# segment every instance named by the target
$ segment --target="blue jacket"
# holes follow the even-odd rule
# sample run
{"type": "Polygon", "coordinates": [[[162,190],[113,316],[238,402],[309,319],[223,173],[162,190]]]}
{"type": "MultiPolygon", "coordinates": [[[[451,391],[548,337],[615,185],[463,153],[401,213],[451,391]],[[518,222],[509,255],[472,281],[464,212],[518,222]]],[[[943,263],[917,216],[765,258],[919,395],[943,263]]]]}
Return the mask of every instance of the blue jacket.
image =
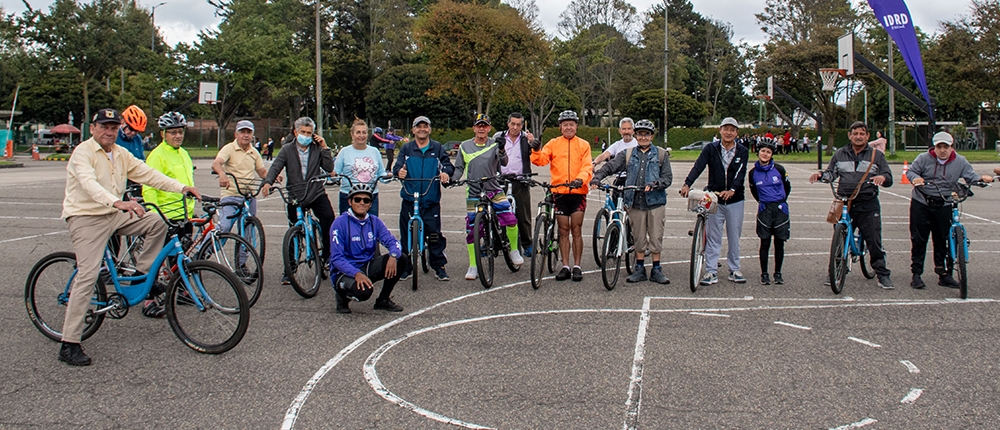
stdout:
{"type": "Polygon", "coordinates": [[[400,242],[395,238],[379,218],[370,214],[363,220],[357,219],[350,210],[337,217],[331,227],[330,234],[330,250],[329,265],[331,272],[331,279],[335,279],[340,274],[353,278],[365,264],[374,258],[376,249],[379,243],[387,248],[390,256],[400,259],[403,253],[400,242]]]}
{"type": "Polygon", "coordinates": [[[643,185],[654,184],[651,191],[643,193],[644,203],[637,203],[636,191],[630,190],[624,192],[624,203],[627,207],[643,210],[655,209],[666,204],[666,190],[672,183],[673,178],[669,155],[665,149],[652,145],[646,154],[634,147],[621,152],[606,163],[599,170],[594,173],[594,179],[600,180],[610,175],[622,172],[627,172],[625,185],[643,185]],[[639,177],[640,171],[644,172],[643,178],[639,177]],[[625,157],[629,152],[631,156],[625,157]]]}
{"type": "MultiPolygon", "coordinates": [[[[785,202],[791,190],[791,185],[784,167],[772,161],[766,165],[761,165],[758,160],[750,171],[748,176],[749,186],[752,196],[759,202],[758,208],[758,212],[763,211],[766,203],[778,203],[785,202]]],[[[782,211],[787,213],[787,204],[782,211]]]]}
{"type": "Polygon", "coordinates": [[[116,143],[119,146],[123,147],[139,160],[145,161],[145,158],[143,140],[141,134],[137,134],[131,139],[126,139],[126,138],[121,129],[119,129],[117,134],[116,143]]]}
{"type": "MultiPolygon", "coordinates": [[[[392,170],[393,176],[397,176],[405,164],[407,171],[407,179],[429,179],[438,176],[443,172],[452,177],[455,168],[448,154],[439,142],[430,140],[424,151],[417,146],[416,140],[412,140],[401,146],[392,170]]],[[[437,184],[430,184],[426,181],[404,181],[400,193],[403,201],[412,205],[414,193],[421,192],[420,207],[427,207],[433,204],[439,204],[441,197],[441,186],[437,184]],[[426,195],[423,190],[427,190],[426,195]]]]}
{"type": "Polygon", "coordinates": [[[708,190],[718,192],[730,190],[734,191],[734,195],[727,200],[720,200],[719,204],[723,205],[741,202],[745,199],[745,181],[747,170],[748,149],[740,143],[735,144],[735,155],[728,169],[724,169],[723,162],[721,141],[716,141],[705,146],[695,164],[684,182],[689,188],[698,178],[705,168],[709,166],[708,190]]]}

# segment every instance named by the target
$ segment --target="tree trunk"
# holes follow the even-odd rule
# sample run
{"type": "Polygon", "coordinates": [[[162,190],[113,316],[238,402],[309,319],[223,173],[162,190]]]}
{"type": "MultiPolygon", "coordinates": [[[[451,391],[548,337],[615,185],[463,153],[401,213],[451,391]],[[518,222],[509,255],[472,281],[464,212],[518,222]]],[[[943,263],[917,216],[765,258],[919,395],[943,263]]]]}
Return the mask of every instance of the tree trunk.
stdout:
{"type": "Polygon", "coordinates": [[[84,110],[84,114],[83,121],[81,121],[81,127],[84,138],[90,138],[89,125],[91,119],[90,115],[89,102],[89,78],[85,76],[82,83],[83,90],[84,110]]]}

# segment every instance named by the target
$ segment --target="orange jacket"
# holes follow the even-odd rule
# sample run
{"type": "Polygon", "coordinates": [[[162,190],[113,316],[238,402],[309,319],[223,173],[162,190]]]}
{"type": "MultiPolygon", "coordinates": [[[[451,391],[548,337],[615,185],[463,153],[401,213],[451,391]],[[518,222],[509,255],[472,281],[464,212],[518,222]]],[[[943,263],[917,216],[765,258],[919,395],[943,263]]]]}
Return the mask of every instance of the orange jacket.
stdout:
{"type": "Polygon", "coordinates": [[[575,179],[583,180],[583,186],[572,190],[567,187],[554,188],[553,192],[559,194],[588,194],[590,181],[593,177],[593,168],[590,144],[577,136],[569,140],[561,136],[548,141],[539,151],[532,151],[530,158],[533,165],[541,166],[550,165],[551,183],[555,184],[571,182],[575,179]]]}

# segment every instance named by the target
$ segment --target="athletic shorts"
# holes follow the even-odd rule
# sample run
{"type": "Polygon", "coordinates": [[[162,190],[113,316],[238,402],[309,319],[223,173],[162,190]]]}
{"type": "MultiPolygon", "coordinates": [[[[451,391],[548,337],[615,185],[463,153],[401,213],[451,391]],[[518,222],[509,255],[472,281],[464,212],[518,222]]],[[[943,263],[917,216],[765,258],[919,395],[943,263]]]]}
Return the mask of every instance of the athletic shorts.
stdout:
{"type": "Polygon", "coordinates": [[[756,232],[759,238],[764,239],[770,239],[773,235],[776,239],[787,240],[790,238],[790,220],[787,201],[779,203],[767,203],[759,205],[759,211],[757,215],[756,232]]]}
{"type": "Polygon", "coordinates": [[[555,214],[567,216],[577,212],[585,212],[587,202],[586,198],[587,196],[583,194],[553,194],[555,214]]]}

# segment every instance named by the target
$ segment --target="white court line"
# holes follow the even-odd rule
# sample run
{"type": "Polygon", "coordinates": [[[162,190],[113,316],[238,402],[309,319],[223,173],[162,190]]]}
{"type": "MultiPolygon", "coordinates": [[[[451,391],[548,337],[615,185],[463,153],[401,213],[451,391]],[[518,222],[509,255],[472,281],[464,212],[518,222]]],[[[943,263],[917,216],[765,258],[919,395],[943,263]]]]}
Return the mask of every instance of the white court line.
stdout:
{"type": "Polygon", "coordinates": [[[628,430],[633,430],[637,428],[638,417],[641,406],[641,398],[644,352],[645,342],[648,324],[650,317],[650,309],[651,297],[646,297],[643,302],[643,306],[640,318],[637,334],[629,386],[627,394],[626,409],[623,425],[623,429],[628,430]]]}
{"type": "Polygon", "coordinates": [[[904,365],[907,369],[909,373],[913,374],[917,374],[921,371],[911,362],[907,360],[901,360],[900,363],[904,365]]]}
{"type": "Polygon", "coordinates": [[[63,220],[59,217],[37,217],[17,216],[0,216],[0,219],[14,219],[37,220],[63,220]]]}
{"type": "Polygon", "coordinates": [[[919,398],[922,393],[923,389],[914,388],[899,402],[905,404],[911,404],[915,402],[919,398]]]}
{"type": "Polygon", "coordinates": [[[723,317],[728,318],[731,316],[727,314],[714,313],[694,312],[690,312],[689,314],[691,315],[704,316],[723,317]]]}
{"type": "MultiPolygon", "coordinates": [[[[967,216],[972,218],[996,225],[1000,225],[1000,222],[985,218],[977,216],[967,212],[962,212],[962,216],[967,216]]],[[[912,198],[891,192],[883,190],[882,188],[881,192],[894,196],[902,198],[908,201],[912,198]]]]}
{"type": "Polygon", "coordinates": [[[33,205],[46,206],[62,206],[62,203],[53,203],[31,202],[10,202],[0,201],[0,205],[30,205],[35,206],[33,205]]]}
{"type": "Polygon", "coordinates": [[[67,231],[57,231],[53,232],[35,235],[17,238],[2,240],[0,240],[0,244],[5,243],[18,241],[23,240],[36,238],[53,235],[64,234],[69,232],[67,231]]]}
{"type": "Polygon", "coordinates": [[[866,418],[862,420],[854,423],[853,423],[831,429],[832,430],[846,430],[860,428],[877,422],[877,420],[872,418],[866,418]]]}
{"type": "Polygon", "coordinates": [[[848,337],[848,339],[874,348],[879,348],[882,346],[865,340],[853,337],[848,337]]]}
{"type": "Polygon", "coordinates": [[[785,326],[802,330],[811,330],[811,327],[803,326],[785,322],[781,321],[775,321],[774,324],[781,325],[785,326]]]}

